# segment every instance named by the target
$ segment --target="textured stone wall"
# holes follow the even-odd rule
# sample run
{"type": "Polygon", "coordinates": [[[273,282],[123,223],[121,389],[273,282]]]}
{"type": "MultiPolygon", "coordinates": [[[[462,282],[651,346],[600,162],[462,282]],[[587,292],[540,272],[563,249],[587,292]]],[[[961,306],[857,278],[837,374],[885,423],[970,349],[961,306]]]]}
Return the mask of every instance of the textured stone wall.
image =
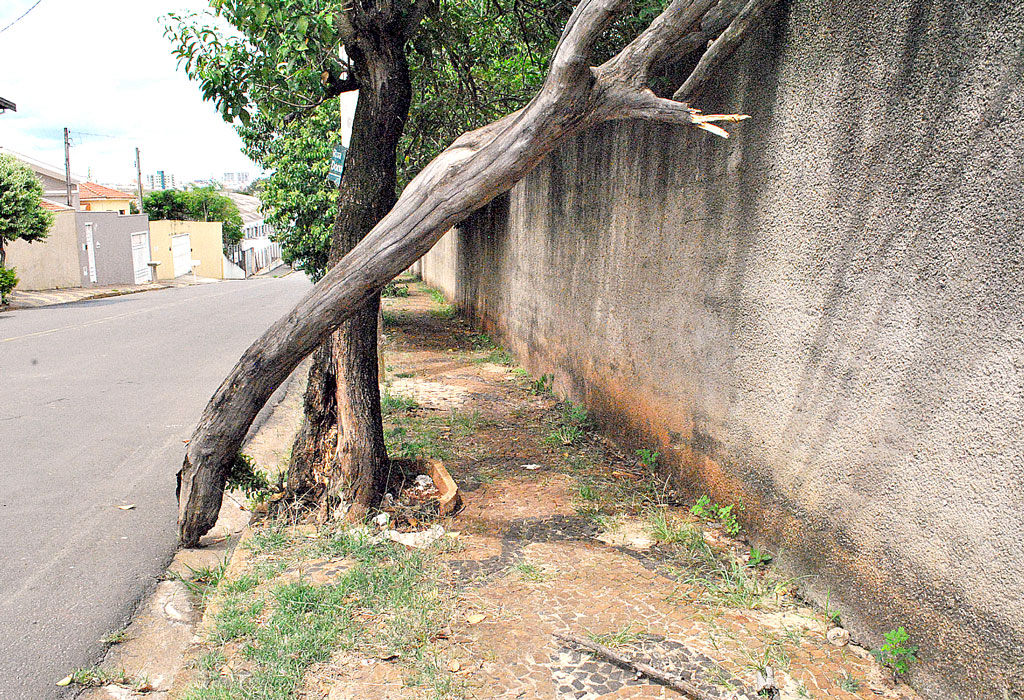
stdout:
{"type": "Polygon", "coordinates": [[[606,425],[640,446],[657,448],[690,491],[745,504],[744,524],[821,601],[828,590],[856,639],[873,647],[885,631],[904,624],[922,649],[912,680],[927,698],[1024,699],[1024,112],[1024,6],[1015,2],[794,0],[720,72],[724,76],[695,106],[753,115],[726,142],[696,131],[630,122],[607,124],[564,145],[510,192],[449,235],[418,265],[423,275],[503,340],[534,373],[553,372],[558,391],[590,405],[606,425]]]}

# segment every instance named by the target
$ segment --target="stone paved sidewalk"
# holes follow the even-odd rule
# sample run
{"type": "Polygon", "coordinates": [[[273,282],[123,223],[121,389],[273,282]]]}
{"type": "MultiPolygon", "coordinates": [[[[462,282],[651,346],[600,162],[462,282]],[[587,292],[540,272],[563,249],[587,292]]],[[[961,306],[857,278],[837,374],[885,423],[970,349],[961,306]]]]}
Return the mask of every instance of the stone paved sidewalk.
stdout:
{"type": "MultiPolygon", "coordinates": [[[[564,643],[555,633],[590,635],[624,654],[694,683],[710,698],[754,699],[756,671],[772,665],[781,699],[918,698],[907,686],[896,686],[866,650],[851,644],[836,647],[825,638],[832,623],[792,595],[795,586],[768,570],[746,565],[748,546],[725,535],[720,525],[692,518],[687,507],[663,504],[653,515],[697,536],[722,562],[735,562],[736,570],[707,571],[708,558],[694,559],[694,543],[660,542],[651,532],[651,505],[635,502],[641,466],[598,433],[590,432],[568,444],[550,438],[566,406],[536,387],[462,321],[446,321],[420,285],[413,285],[410,299],[387,299],[389,392],[417,401],[414,422],[448,414],[448,426],[438,432],[447,449],[446,464],[463,490],[465,509],[445,526],[458,534],[458,551],[447,556],[458,619],[443,645],[466,698],[593,700],[682,697],[675,691],[564,643]]],[[[303,699],[424,698],[424,690],[411,687],[395,663],[340,653],[310,673],[303,699]]]]}

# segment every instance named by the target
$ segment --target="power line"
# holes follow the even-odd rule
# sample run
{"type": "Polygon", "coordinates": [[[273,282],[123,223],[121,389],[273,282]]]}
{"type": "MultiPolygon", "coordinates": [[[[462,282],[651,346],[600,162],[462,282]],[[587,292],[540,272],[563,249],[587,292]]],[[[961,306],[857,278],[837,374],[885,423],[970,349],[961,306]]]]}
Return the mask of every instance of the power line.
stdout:
{"type": "Polygon", "coordinates": [[[40,4],[42,0],[36,0],[36,2],[30,7],[20,16],[1,29],[0,30],[0,34],[1,34],[9,29],[26,16],[40,4]]]}

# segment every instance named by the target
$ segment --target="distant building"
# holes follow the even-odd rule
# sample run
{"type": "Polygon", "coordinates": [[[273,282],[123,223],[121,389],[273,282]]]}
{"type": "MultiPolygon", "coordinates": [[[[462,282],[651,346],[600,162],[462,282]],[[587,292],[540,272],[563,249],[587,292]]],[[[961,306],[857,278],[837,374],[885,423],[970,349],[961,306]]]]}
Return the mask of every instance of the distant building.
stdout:
{"type": "Polygon", "coordinates": [[[222,183],[225,189],[232,190],[241,190],[248,186],[251,182],[250,172],[226,172],[223,176],[222,183]]]}
{"type": "Polygon", "coordinates": [[[176,188],[175,176],[159,169],[155,174],[146,175],[146,181],[147,189],[152,190],[167,190],[176,188]]]}
{"type": "Polygon", "coordinates": [[[131,203],[136,197],[128,193],[91,182],[84,182],[79,185],[81,211],[114,212],[124,215],[129,214],[131,203]]]}
{"type": "Polygon", "coordinates": [[[262,203],[258,198],[229,191],[226,195],[237,205],[243,224],[242,228],[243,238],[237,245],[227,247],[227,258],[239,268],[247,277],[278,264],[282,256],[281,246],[271,238],[274,231],[273,227],[265,222],[261,210],[262,203]]]}

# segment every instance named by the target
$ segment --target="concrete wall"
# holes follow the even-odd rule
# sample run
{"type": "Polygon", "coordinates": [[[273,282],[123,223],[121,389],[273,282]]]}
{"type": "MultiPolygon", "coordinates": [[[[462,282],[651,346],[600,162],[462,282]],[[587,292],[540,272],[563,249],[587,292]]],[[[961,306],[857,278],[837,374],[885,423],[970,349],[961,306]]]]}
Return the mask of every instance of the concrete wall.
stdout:
{"type": "Polygon", "coordinates": [[[7,265],[17,268],[16,273],[20,280],[17,289],[25,291],[75,287],[80,285],[80,277],[78,267],[78,242],[75,223],[75,211],[54,211],[54,224],[45,240],[31,243],[20,240],[7,244],[7,265]]]}
{"type": "Polygon", "coordinates": [[[152,260],[162,262],[158,269],[158,279],[173,279],[173,262],[171,254],[171,236],[186,233],[190,234],[193,258],[202,262],[196,270],[197,276],[220,279],[224,278],[223,257],[223,235],[221,222],[163,221],[150,221],[152,260]]]}
{"type": "Polygon", "coordinates": [[[148,216],[144,214],[122,216],[115,212],[80,212],[77,216],[79,262],[81,282],[81,286],[104,286],[116,284],[135,284],[134,266],[131,241],[132,234],[147,232],[149,225],[148,216]],[[91,223],[93,227],[97,280],[95,284],[91,283],[88,273],[88,254],[84,248],[86,225],[91,223]]]}
{"type": "Polygon", "coordinates": [[[607,124],[564,145],[513,190],[440,242],[421,264],[422,275],[504,340],[533,373],[554,372],[557,390],[592,406],[606,425],[643,446],[659,449],[683,484],[722,502],[744,501],[746,528],[821,601],[827,589],[856,638],[873,647],[885,631],[904,624],[922,651],[912,681],[929,698],[988,700],[1024,697],[1024,119],[1024,5],[1013,2],[794,0],[782,5],[775,20],[721,70],[722,78],[695,107],[753,115],[725,141],[691,130],[629,122],[607,124]]]}

